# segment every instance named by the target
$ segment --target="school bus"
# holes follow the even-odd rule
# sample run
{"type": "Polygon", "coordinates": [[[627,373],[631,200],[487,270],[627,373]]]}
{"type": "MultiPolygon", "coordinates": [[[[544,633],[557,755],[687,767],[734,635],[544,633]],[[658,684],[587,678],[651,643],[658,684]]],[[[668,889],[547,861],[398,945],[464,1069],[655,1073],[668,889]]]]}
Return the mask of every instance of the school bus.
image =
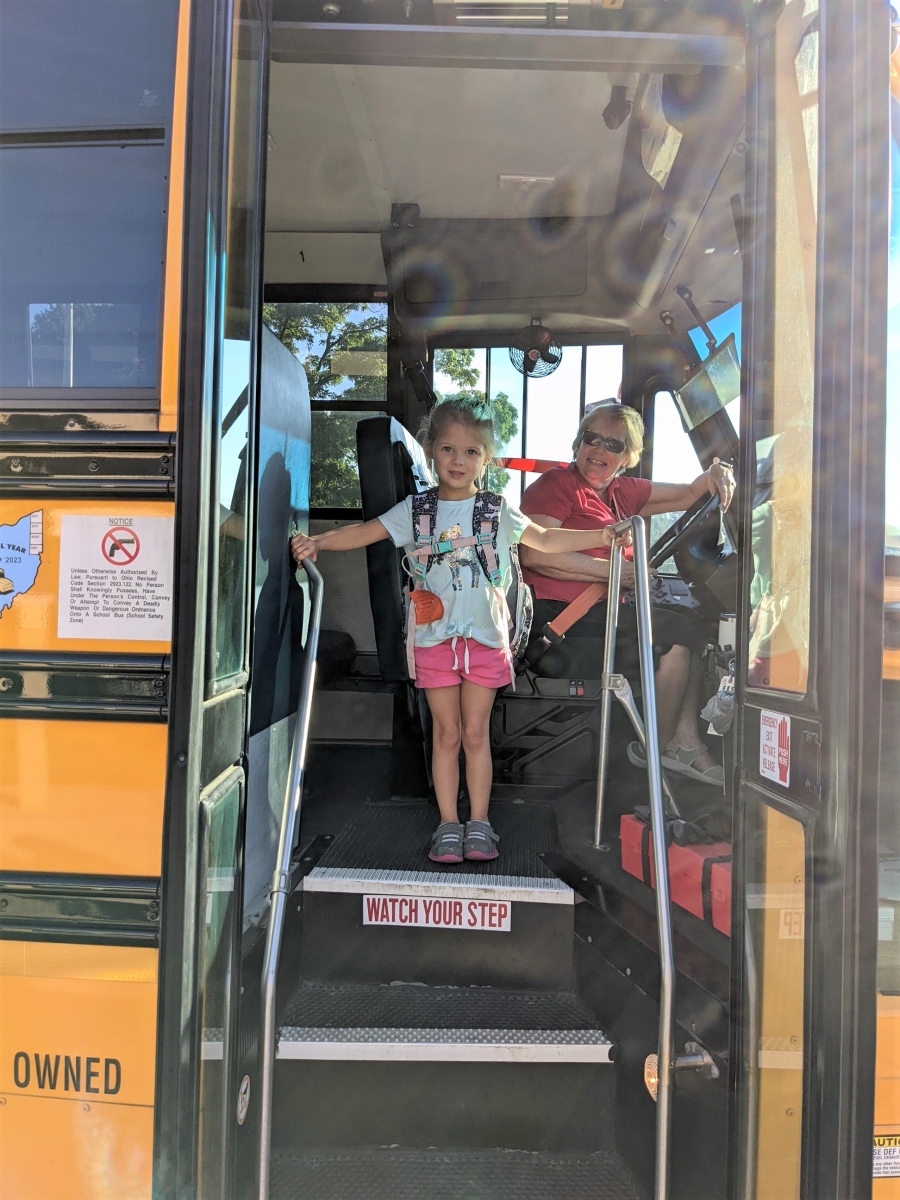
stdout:
{"type": "Polygon", "coordinates": [[[189,1200],[509,1197],[783,1200],[900,1196],[900,738],[900,494],[897,490],[899,57],[896,12],[875,0],[8,0],[0,8],[0,1188],[4,1200],[189,1200]],[[566,462],[586,406],[615,396],[642,415],[648,436],[634,476],[688,482],[718,459],[734,464],[737,497],[725,515],[711,504],[637,528],[635,599],[645,665],[632,694],[610,660],[563,679],[527,667],[496,697],[490,723],[500,860],[440,869],[424,856],[434,825],[427,713],[409,677],[403,645],[404,574],[390,542],[294,568],[288,538],[374,517],[431,482],[416,430],[433,403],[462,392],[489,405],[500,450],[486,484],[515,505],[544,468],[566,462]],[[663,609],[689,615],[702,643],[703,737],[724,773],[724,788],[662,768],[653,729],[652,617],[663,609]],[[647,716],[645,770],[631,764],[628,705],[647,716]]]}

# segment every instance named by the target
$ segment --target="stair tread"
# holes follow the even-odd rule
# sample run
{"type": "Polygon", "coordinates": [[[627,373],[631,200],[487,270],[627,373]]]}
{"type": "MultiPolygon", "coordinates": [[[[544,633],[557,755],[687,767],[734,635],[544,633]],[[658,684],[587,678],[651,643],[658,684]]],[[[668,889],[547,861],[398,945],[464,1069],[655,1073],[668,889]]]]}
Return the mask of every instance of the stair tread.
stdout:
{"type": "Polygon", "coordinates": [[[385,1200],[461,1200],[542,1200],[551,1194],[555,1200],[643,1200],[642,1192],[618,1156],[610,1151],[571,1154],[509,1150],[456,1151],[389,1149],[346,1151],[310,1151],[297,1155],[275,1154],[272,1161],[270,1200],[385,1200]]]}
{"type": "Polygon", "coordinates": [[[448,880],[459,874],[475,877],[487,883],[512,876],[534,879],[554,879],[539,854],[555,849],[557,840],[555,815],[551,807],[536,804],[518,805],[510,801],[496,802],[491,808],[491,822],[500,836],[500,857],[490,862],[467,862],[457,867],[433,863],[427,857],[427,850],[438,819],[435,810],[424,801],[420,803],[381,803],[366,807],[353,823],[341,832],[317,865],[317,872],[339,869],[413,872],[448,880]]]}
{"type": "Polygon", "coordinates": [[[302,981],[287,1002],[282,1021],[283,1027],[346,1030],[356,1030],[551,1031],[599,1031],[596,1021],[570,992],[534,992],[495,988],[429,987],[412,984],[382,984],[322,983],[302,981]]]}

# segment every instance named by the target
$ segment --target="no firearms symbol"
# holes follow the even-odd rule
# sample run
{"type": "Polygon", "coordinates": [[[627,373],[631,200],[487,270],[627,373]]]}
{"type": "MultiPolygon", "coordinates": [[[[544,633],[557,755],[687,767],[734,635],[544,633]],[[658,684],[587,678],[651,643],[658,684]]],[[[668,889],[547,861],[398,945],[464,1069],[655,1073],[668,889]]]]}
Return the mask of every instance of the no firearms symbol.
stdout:
{"type": "Polygon", "coordinates": [[[101,544],[101,549],[104,559],[113,565],[120,566],[129,565],[135,561],[140,551],[140,542],[136,533],[132,528],[117,527],[107,531],[104,535],[101,544]]]}

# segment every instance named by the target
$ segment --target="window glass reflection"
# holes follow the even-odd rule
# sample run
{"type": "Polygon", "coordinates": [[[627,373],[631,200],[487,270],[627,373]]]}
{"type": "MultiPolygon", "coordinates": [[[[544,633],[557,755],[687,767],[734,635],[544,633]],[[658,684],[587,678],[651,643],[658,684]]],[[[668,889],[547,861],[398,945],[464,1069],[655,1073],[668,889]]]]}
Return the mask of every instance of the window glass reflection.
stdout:
{"type": "Polygon", "coordinates": [[[757,414],[757,491],[754,500],[752,540],[755,572],[751,585],[751,620],[748,680],[755,686],[798,692],[806,691],[809,667],[813,417],[817,224],[815,203],[818,49],[816,2],[807,0],[804,6],[788,4],[777,22],[775,42],[776,72],[773,163],[773,286],[771,395],[764,411],[757,414]]]}
{"type": "Polygon", "coordinates": [[[0,385],[6,388],[151,388],[157,385],[162,268],[160,251],[166,195],[167,150],[161,145],[0,148],[0,385]]]}
{"type": "Polygon", "coordinates": [[[178,0],[5,0],[0,9],[0,307],[0,387],[15,389],[153,389],[157,386],[163,239],[166,207],[178,0]]]}
{"type": "Polygon", "coordinates": [[[267,326],[286,347],[302,361],[307,376],[311,404],[338,400],[366,406],[386,404],[387,350],[387,304],[381,303],[310,302],[306,303],[266,303],[263,308],[263,318],[267,326]]]}

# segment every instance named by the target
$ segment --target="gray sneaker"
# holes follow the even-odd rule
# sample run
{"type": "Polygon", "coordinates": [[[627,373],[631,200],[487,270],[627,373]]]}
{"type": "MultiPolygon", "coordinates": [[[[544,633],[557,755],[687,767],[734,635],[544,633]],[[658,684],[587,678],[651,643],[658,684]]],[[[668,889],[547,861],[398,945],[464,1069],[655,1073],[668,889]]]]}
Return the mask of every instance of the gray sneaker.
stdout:
{"type": "Polygon", "coordinates": [[[499,856],[498,844],[499,836],[493,829],[489,821],[471,820],[466,824],[465,832],[464,853],[466,860],[481,861],[487,861],[495,859],[499,856]]]}
{"type": "Polygon", "coordinates": [[[433,836],[428,857],[432,861],[444,864],[457,864],[463,862],[463,848],[464,826],[459,823],[446,822],[440,825],[433,836]]]}

